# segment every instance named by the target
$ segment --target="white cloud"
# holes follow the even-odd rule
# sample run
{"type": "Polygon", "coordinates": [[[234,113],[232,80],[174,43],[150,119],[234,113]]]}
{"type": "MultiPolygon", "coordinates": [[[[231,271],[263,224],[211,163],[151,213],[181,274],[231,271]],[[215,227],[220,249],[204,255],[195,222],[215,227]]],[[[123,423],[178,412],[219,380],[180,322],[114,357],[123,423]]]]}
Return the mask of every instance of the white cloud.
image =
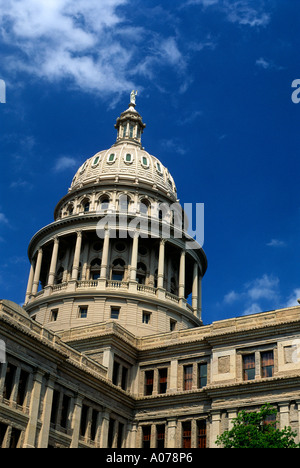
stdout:
{"type": "Polygon", "coordinates": [[[224,298],[224,302],[227,304],[231,304],[237,301],[240,297],[240,295],[234,291],[230,291],[230,292],[226,294],[224,298]]]}
{"type": "Polygon", "coordinates": [[[270,21],[270,15],[264,10],[262,1],[260,6],[253,7],[253,2],[248,0],[239,0],[235,1],[229,0],[225,0],[224,4],[228,20],[233,23],[237,23],[241,25],[246,25],[251,27],[266,26],[270,21]]]}
{"type": "Polygon", "coordinates": [[[266,274],[262,276],[244,284],[241,291],[232,290],[224,296],[223,303],[226,305],[240,304],[242,312],[242,315],[246,315],[260,312],[275,306],[274,305],[279,303],[280,298],[279,289],[279,278],[266,274]]]}
{"type": "Polygon", "coordinates": [[[176,38],[171,36],[167,37],[139,26],[132,26],[129,0],[60,0],[0,0],[0,33],[4,42],[19,49],[18,60],[6,60],[3,64],[12,72],[26,72],[40,78],[53,82],[64,79],[69,84],[85,91],[98,92],[104,97],[123,93],[138,87],[135,81],[140,73],[151,78],[159,66],[168,66],[180,73],[185,70],[186,62],[185,56],[180,50],[176,38]],[[127,10],[123,9],[124,6],[128,6],[127,10]]]}
{"type": "Polygon", "coordinates": [[[79,164],[75,158],[65,156],[61,156],[56,162],[54,168],[53,167],[54,172],[59,172],[70,169],[75,170],[78,166],[79,168],[79,164]]]}
{"type": "Polygon", "coordinates": [[[279,284],[279,279],[265,274],[260,278],[258,278],[246,284],[247,294],[252,300],[265,299],[271,299],[278,296],[277,292],[279,284]]]}
{"type": "Polygon", "coordinates": [[[294,289],[293,293],[290,295],[285,306],[286,307],[290,307],[299,306],[298,300],[300,297],[300,288],[296,289],[294,289]]]}
{"type": "Polygon", "coordinates": [[[8,225],[9,223],[9,222],[5,214],[1,212],[0,213],[0,225],[8,225]]]}
{"type": "Polygon", "coordinates": [[[254,303],[245,309],[242,315],[247,316],[245,315],[250,315],[260,313],[262,311],[259,305],[260,304],[254,303]]]}
{"type": "Polygon", "coordinates": [[[200,5],[204,7],[217,6],[220,11],[224,13],[227,20],[233,23],[246,26],[257,27],[266,26],[270,21],[270,14],[264,9],[264,1],[261,1],[259,5],[257,1],[255,5],[253,5],[253,0],[188,0],[183,6],[200,5]]]}
{"type": "Polygon", "coordinates": [[[267,243],[267,246],[274,247],[285,247],[286,245],[287,244],[283,241],[276,239],[272,239],[271,241],[267,243]]]}

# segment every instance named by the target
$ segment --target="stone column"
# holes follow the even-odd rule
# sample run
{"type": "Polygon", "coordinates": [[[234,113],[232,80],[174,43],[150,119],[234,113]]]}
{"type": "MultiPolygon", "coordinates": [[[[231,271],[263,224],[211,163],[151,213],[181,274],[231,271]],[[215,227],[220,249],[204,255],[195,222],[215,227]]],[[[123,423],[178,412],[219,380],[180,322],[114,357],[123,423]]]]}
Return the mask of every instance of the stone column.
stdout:
{"type": "Polygon", "coordinates": [[[173,393],[177,392],[178,371],[178,360],[176,359],[172,360],[171,361],[169,373],[169,384],[168,388],[167,393],[173,393]]]}
{"type": "Polygon", "coordinates": [[[56,237],[55,236],[53,247],[52,255],[49,273],[48,282],[48,286],[52,287],[54,285],[56,270],[58,255],[59,243],[59,239],[56,237]]]}
{"type": "Polygon", "coordinates": [[[42,266],[43,252],[43,251],[41,247],[38,251],[37,259],[36,264],[34,278],[33,282],[32,295],[36,295],[37,294],[40,280],[41,266],[42,266]]]}
{"type": "Polygon", "coordinates": [[[100,280],[105,283],[105,287],[106,286],[107,272],[108,262],[109,250],[110,238],[110,234],[109,229],[105,230],[105,234],[103,243],[102,258],[100,276],[100,280]]]}
{"type": "Polygon", "coordinates": [[[166,448],[176,448],[176,441],[177,423],[177,419],[169,419],[167,422],[167,431],[166,444],[166,448]]]}
{"type": "Polygon", "coordinates": [[[74,409],[72,417],[72,429],[73,431],[72,436],[72,440],[70,446],[70,448],[78,448],[80,431],[80,427],[81,417],[82,407],[83,397],[79,396],[77,396],[75,402],[74,409]]]}
{"type": "Polygon", "coordinates": [[[233,420],[236,419],[238,414],[236,410],[230,410],[227,412],[228,416],[228,430],[231,430],[233,427],[233,420]]]}
{"type": "Polygon", "coordinates": [[[199,275],[198,292],[198,316],[199,320],[202,320],[202,279],[201,275],[199,275]]]}
{"type": "Polygon", "coordinates": [[[34,276],[34,268],[32,264],[31,266],[30,271],[27,288],[26,293],[25,304],[27,304],[29,300],[32,293],[33,284],[34,276]]]}
{"type": "Polygon", "coordinates": [[[277,406],[279,406],[280,416],[280,430],[282,430],[286,427],[288,427],[290,426],[289,409],[289,404],[287,403],[281,403],[277,406]]]}
{"type": "Polygon", "coordinates": [[[137,263],[138,255],[139,234],[137,231],[134,235],[133,239],[132,250],[131,260],[130,273],[130,281],[132,282],[136,282],[137,263]]]}
{"type": "Polygon", "coordinates": [[[195,316],[198,316],[198,288],[199,284],[198,271],[198,265],[196,261],[194,264],[193,276],[192,293],[192,304],[193,312],[195,316]]]}
{"type": "Polygon", "coordinates": [[[221,417],[220,412],[213,412],[211,418],[210,439],[210,448],[218,448],[218,446],[216,444],[217,437],[220,435],[221,425],[221,417]]]}
{"type": "Polygon", "coordinates": [[[54,382],[51,378],[48,382],[46,389],[43,405],[42,424],[41,430],[39,435],[38,448],[48,448],[50,424],[54,389],[54,382]]]}
{"type": "Polygon", "coordinates": [[[82,231],[78,231],[77,233],[77,237],[75,250],[73,263],[72,276],[72,281],[77,281],[78,277],[79,268],[80,260],[81,249],[82,243],[82,231]]]}
{"type": "Polygon", "coordinates": [[[105,410],[102,414],[101,434],[100,439],[100,448],[107,448],[108,442],[109,423],[110,419],[110,414],[108,410],[105,410]]]}
{"type": "Polygon", "coordinates": [[[160,242],[159,254],[158,269],[158,282],[157,286],[159,290],[163,290],[164,288],[164,278],[165,258],[165,239],[161,239],[160,242]]]}
{"type": "Polygon", "coordinates": [[[34,379],[33,388],[31,394],[31,398],[29,412],[30,417],[25,434],[23,448],[35,448],[35,442],[37,430],[37,425],[39,414],[40,401],[42,385],[43,374],[41,371],[37,371],[34,379]]]}
{"type": "Polygon", "coordinates": [[[185,266],[186,254],[185,250],[182,250],[180,258],[179,280],[179,292],[180,304],[182,307],[184,306],[186,302],[185,297],[185,266]]]}

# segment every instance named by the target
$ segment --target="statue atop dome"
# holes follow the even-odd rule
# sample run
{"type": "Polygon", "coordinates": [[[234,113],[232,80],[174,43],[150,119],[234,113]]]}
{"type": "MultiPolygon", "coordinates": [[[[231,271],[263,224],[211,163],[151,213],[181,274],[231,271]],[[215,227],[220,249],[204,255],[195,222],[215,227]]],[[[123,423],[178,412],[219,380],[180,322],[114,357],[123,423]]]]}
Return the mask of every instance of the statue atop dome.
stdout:
{"type": "Polygon", "coordinates": [[[136,104],[136,96],[138,95],[138,91],[134,91],[134,89],[131,93],[130,98],[130,104],[135,106],[136,104]]]}

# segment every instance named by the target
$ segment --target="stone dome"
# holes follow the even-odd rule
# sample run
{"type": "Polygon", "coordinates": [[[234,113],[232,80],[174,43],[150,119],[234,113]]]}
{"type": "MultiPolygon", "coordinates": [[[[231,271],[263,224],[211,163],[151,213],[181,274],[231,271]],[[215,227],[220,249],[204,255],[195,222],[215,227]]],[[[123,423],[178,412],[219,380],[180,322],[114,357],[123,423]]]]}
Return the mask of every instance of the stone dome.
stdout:
{"type": "Polygon", "coordinates": [[[132,99],[127,110],[118,118],[115,127],[118,132],[116,143],[110,148],[97,153],[86,161],[78,170],[74,177],[69,191],[77,190],[85,186],[98,185],[109,183],[140,184],[161,192],[173,201],[177,201],[177,191],[173,178],[167,168],[154,156],[145,151],[141,143],[141,136],[145,127],[142,118],[135,108],[135,99],[132,99]]]}
{"type": "Polygon", "coordinates": [[[101,151],[85,162],[78,170],[73,180],[70,190],[75,190],[86,185],[94,184],[98,184],[102,182],[124,182],[144,184],[163,192],[166,195],[175,200],[177,197],[177,190],[173,179],[167,168],[163,166],[159,160],[144,150],[133,144],[124,142],[113,146],[110,149],[101,151]]]}

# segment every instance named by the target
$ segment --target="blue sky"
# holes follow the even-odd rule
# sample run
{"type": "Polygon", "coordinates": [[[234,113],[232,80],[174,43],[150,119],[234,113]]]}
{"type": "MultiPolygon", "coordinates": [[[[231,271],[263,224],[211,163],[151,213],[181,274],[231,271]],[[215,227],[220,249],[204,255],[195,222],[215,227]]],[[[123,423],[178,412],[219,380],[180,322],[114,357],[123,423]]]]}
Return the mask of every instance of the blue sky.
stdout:
{"type": "Polygon", "coordinates": [[[175,178],[181,203],[205,203],[205,236],[204,249],[208,258],[208,269],[203,282],[203,323],[296,304],[300,293],[300,247],[299,138],[300,106],[292,102],[292,82],[300,77],[300,54],[299,9],[296,0],[76,0],[0,0],[0,79],[5,80],[7,88],[6,104],[0,104],[0,152],[2,164],[0,198],[0,248],[1,252],[0,297],[23,303],[29,268],[27,253],[28,242],[38,229],[52,222],[55,205],[67,191],[76,170],[86,159],[115,143],[114,121],[128,105],[131,89],[139,90],[137,108],[147,125],[142,141],[146,150],[162,160],[175,178]]]}

